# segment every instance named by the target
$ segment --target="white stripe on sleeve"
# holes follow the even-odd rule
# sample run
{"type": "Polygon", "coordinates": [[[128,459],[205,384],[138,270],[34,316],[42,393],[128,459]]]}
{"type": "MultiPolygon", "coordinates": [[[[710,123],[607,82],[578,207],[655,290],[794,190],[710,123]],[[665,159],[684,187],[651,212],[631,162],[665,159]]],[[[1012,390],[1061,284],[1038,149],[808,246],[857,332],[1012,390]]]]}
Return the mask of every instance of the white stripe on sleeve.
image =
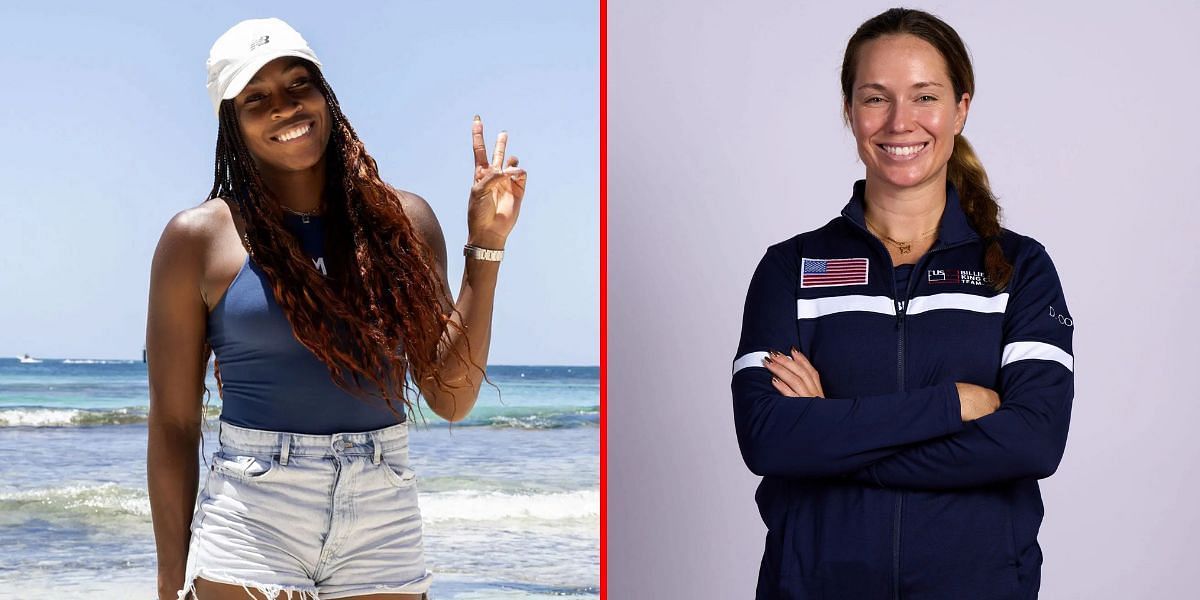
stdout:
{"type": "Polygon", "coordinates": [[[753,367],[764,367],[762,361],[769,353],[761,351],[748,353],[737,358],[733,363],[733,375],[744,368],[753,367]]]}
{"type": "Polygon", "coordinates": [[[1022,341],[1007,344],[1003,350],[1001,367],[1022,360],[1045,360],[1057,362],[1073,372],[1073,356],[1054,345],[1042,342],[1022,341]]]}

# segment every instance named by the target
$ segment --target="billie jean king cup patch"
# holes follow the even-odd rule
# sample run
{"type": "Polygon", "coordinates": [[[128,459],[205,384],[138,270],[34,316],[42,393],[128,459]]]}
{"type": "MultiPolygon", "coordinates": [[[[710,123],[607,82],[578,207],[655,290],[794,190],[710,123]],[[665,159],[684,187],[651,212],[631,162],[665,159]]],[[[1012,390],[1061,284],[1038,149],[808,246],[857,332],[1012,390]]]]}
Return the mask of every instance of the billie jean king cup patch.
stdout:
{"type": "Polygon", "coordinates": [[[868,258],[862,258],[818,259],[802,258],[802,269],[801,288],[843,286],[868,284],[868,258]]]}
{"type": "Polygon", "coordinates": [[[932,269],[928,271],[928,282],[931,284],[956,284],[987,285],[991,283],[983,271],[960,270],[948,269],[932,269]]]}

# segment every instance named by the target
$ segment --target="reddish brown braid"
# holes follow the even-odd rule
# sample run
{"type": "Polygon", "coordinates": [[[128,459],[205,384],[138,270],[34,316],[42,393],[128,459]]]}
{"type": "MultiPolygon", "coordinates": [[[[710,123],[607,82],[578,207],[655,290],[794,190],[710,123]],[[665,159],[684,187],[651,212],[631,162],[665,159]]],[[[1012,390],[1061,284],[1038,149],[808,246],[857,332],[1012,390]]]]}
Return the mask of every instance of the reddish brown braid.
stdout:
{"type": "MultiPolygon", "coordinates": [[[[434,254],[413,227],[402,208],[399,193],[380,178],[378,168],[342,111],[333,91],[316,66],[305,63],[326,100],[332,120],[332,131],[326,151],[325,227],[328,276],[322,275],[304,255],[294,234],[283,227],[283,210],[267,188],[241,136],[233,100],[224,100],[220,108],[214,179],[208,199],[224,198],[235,208],[244,226],[243,245],[269,281],[276,300],[292,326],[295,337],[327,366],[336,385],[357,396],[381,398],[392,411],[414,413],[413,382],[430,382],[444,390],[464,389],[467,385],[451,386],[444,380],[438,366],[439,345],[448,327],[464,330],[444,312],[441,300],[446,293],[434,267],[434,254]]],[[[219,364],[213,363],[220,390],[219,364]]],[[[464,354],[453,348],[460,361],[464,354]]]]}

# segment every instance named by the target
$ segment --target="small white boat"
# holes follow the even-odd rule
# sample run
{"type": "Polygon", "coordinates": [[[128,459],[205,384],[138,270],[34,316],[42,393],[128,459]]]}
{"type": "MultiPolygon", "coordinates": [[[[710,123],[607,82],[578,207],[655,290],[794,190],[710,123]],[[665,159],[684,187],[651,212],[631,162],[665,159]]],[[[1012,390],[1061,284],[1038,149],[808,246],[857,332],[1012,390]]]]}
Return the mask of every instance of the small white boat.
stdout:
{"type": "Polygon", "coordinates": [[[31,357],[28,353],[23,356],[17,357],[20,363],[27,364],[32,364],[41,363],[44,361],[31,357]]]}

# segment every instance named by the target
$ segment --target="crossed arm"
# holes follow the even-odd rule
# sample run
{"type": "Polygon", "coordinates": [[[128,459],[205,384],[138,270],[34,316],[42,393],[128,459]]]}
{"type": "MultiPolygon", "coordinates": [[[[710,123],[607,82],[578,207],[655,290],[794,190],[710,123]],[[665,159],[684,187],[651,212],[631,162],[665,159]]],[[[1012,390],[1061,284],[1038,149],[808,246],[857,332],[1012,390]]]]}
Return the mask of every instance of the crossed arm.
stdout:
{"type": "Polygon", "coordinates": [[[1073,392],[1071,329],[1047,314],[1067,314],[1056,271],[1040,245],[1020,264],[1021,278],[1014,285],[1004,326],[1005,351],[1001,367],[999,394],[978,386],[950,382],[927,388],[870,397],[825,399],[818,373],[801,353],[795,352],[794,327],[782,326],[795,320],[791,282],[796,280],[785,257],[769,251],[756,272],[748,294],[740,355],[756,349],[772,360],[738,370],[733,379],[735,422],[744,459],[755,474],[791,477],[843,477],[874,485],[920,489],[953,489],[1029,477],[1045,477],[1054,472],[1063,454],[1073,392]]]}

